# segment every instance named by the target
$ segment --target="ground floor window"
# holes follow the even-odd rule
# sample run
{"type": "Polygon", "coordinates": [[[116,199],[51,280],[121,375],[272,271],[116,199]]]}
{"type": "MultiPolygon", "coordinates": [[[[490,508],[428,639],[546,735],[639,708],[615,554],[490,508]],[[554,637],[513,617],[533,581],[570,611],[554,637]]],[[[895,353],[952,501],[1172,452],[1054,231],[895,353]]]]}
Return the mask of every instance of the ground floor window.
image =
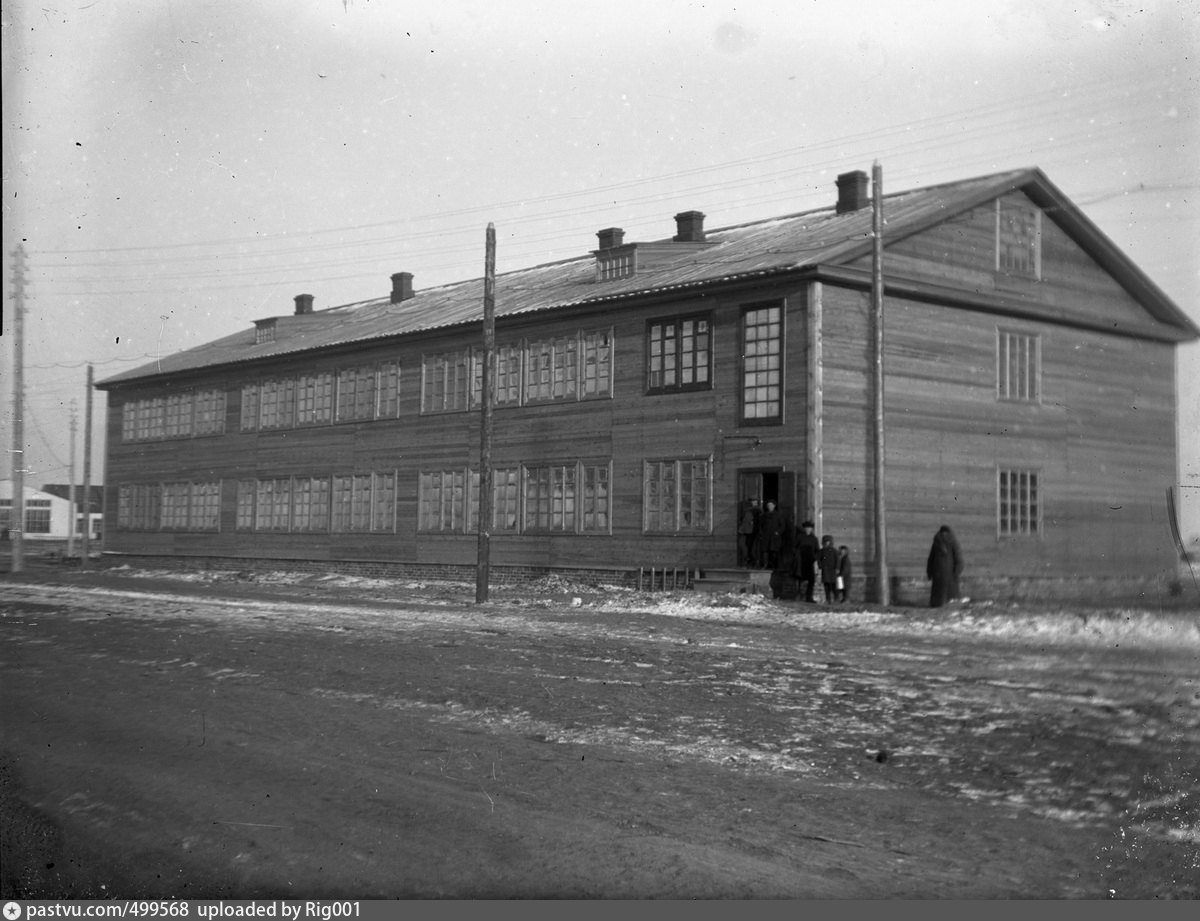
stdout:
{"type": "Polygon", "coordinates": [[[1037,536],[1042,530],[1039,473],[1035,470],[1021,469],[999,469],[998,474],[997,499],[998,519],[998,532],[1001,537],[1037,536]]]}
{"type": "Polygon", "coordinates": [[[677,533],[682,532],[704,533],[711,531],[712,482],[710,458],[698,459],[676,459],[647,461],[644,466],[643,485],[643,529],[647,532],[677,533]]]}
{"type": "MultiPolygon", "coordinates": [[[[118,488],[117,529],[133,530],[218,531],[220,523],[221,480],[207,481],[184,481],[144,484],[121,484],[118,488]]],[[[242,507],[239,491],[239,516],[242,507]]]]}
{"type": "Polygon", "coordinates": [[[464,468],[444,471],[429,471],[420,473],[418,493],[419,529],[428,532],[466,533],[477,530],[479,506],[479,474],[464,468]]]}

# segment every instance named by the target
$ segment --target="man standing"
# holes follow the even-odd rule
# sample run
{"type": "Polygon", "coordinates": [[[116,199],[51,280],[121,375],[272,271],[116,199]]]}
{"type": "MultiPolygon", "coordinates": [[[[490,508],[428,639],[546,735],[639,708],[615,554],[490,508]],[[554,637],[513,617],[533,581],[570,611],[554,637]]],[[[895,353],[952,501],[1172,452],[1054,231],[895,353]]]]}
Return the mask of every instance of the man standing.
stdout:
{"type": "Polygon", "coordinates": [[[754,548],[755,536],[758,529],[760,516],[759,499],[755,497],[743,503],[742,512],[739,519],[737,539],[738,567],[748,568],[754,565],[754,548]]]}
{"type": "Polygon", "coordinates": [[[797,541],[796,553],[797,567],[797,579],[803,586],[806,602],[815,603],[814,595],[816,576],[816,565],[817,555],[820,548],[820,541],[814,534],[815,526],[812,520],[805,520],[801,525],[802,532],[797,541]]]}

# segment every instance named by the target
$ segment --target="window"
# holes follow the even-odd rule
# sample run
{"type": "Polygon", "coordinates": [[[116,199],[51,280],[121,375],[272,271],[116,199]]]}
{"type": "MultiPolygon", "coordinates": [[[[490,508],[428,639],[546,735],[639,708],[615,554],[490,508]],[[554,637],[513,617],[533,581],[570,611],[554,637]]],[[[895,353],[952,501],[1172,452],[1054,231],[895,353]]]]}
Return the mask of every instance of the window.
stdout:
{"type": "Polygon", "coordinates": [[[1040,398],[1040,343],[1039,336],[1000,329],[997,333],[997,398],[1004,401],[1037,402],[1040,398]]]}
{"type": "Polygon", "coordinates": [[[261,398],[261,391],[258,383],[243,385],[241,403],[241,422],[240,426],[242,431],[253,431],[258,429],[261,398]]]}
{"type": "Polygon", "coordinates": [[[342,369],[338,372],[336,417],[338,422],[369,420],[374,417],[376,388],[376,371],[370,367],[342,369]]]}
{"type": "Polygon", "coordinates": [[[470,394],[467,386],[473,379],[471,372],[471,355],[469,350],[458,351],[424,356],[422,364],[422,413],[462,411],[468,409],[470,394]]]}
{"type": "Polygon", "coordinates": [[[160,484],[121,484],[118,488],[118,528],[132,530],[156,530],[160,527],[161,514],[162,488],[160,484]]]}
{"type": "Polygon", "coordinates": [[[292,531],[328,531],[330,524],[330,479],[326,477],[302,478],[298,477],[293,479],[292,498],[292,531]]]}
{"type": "Polygon", "coordinates": [[[191,500],[188,526],[190,530],[203,531],[219,531],[220,509],[220,481],[191,483],[191,500]]]}
{"type": "Polygon", "coordinates": [[[611,492],[610,487],[611,468],[608,464],[594,466],[582,465],[582,493],[580,501],[580,530],[584,533],[610,533],[611,492]]]}
{"type": "Polygon", "coordinates": [[[240,530],[253,530],[255,523],[255,514],[256,482],[252,480],[243,480],[238,482],[237,491],[236,528],[240,530]]]}
{"type": "Polygon", "coordinates": [[[378,370],[377,395],[375,411],[376,418],[385,419],[393,419],[399,416],[400,376],[400,362],[392,361],[380,363],[378,370]]]}
{"type": "Polygon", "coordinates": [[[581,356],[583,364],[582,376],[583,380],[581,396],[585,398],[611,395],[612,382],[612,334],[606,330],[583,333],[581,356]]]}
{"type": "Polygon", "coordinates": [[[1023,196],[1007,196],[997,200],[997,250],[996,265],[997,271],[1004,274],[1034,279],[1040,279],[1041,259],[1041,211],[1023,196]]]}
{"type": "Polygon", "coordinates": [[[47,499],[32,499],[25,500],[25,521],[24,532],[34,534],[49,534],[51,529],[51,502],[47,499]]]}
{"type": "Polygon", "coordinates": [[[195,435],[222,434],[225,430],[226,399],[224,390],[206,390],[195,392],[194,397],[194,420],[192,431],[195,435]]]}
{"type": "Polygon", "coordinates": [[[708,315],[652,321],[647,326],[647,390],[652,393],[701,389],[711,387],[711,327],[708,315]]]}
{"type": "Polygon", "coordinates": [[[288,531],[291,525],[291,480],[287,478],[257,480],[255,519],[255,530],[288,531]]]}
{"type": "Polygon", "coordinates": [[[574,532],[576,528],[576,507],[578,472],[577,465],[524,467],[524,531],[534,531],[574,532]]]}
{"type": "Polygon", "coordinates": [[[188,517],[190,494],[190,483],[168,483],[163,485],[161,528],[175,530],[186,530],[188,523],[188,517]]]}
{"type": "Polygon", "coordinates": [[[527,345],[526,402],[539,402],[573,400],[577,398],[578,374],[578,337],[570,336],[531,342],[527,345]]]}
{"type": "Polygon", "coordinates": [[[998,532],[1001,537],[1026,537],[1039,535],[1042,529],[1038,472],[1032,470],[1002,469],[998,471],[998,532]]]}
{"type": "Polygon", "coordinates": [[[292,428],[295,423],[296,379],[266,380],[261,385],[260,398],[259,426],[263,429],[292,428]]]}
{"type": "Polygon", "coordinates": [[[513,467],[493,470],[493,530],[514,533],[519,531],[521,521],[520,516],[520,469],[513,467]]]}
{"type": "Polygon", "coordinates": [[[596,263],[596,281],[603,281],[635,275],[636,266],[635,251],[631,248],[625,252],[598,257],[596,263]]]}
{"type": "Polygon", "coordinates": [[[194,394],[187,393],[169,395],[166,402],[165,431],[165,438],[187,437],[193,433],[193,416],[194,394]]]}
{"type": "Polygon", "coordinates": [[[334,476],[331,483],[332,501],[331,529],[338,532],[359,531],[395,531],[395,473],[369,474],[334,476]]]}
{"type": "Polygon", "coordinates": [[[711,459],[651,460],[645,463],[643,489],[644,531],[676,533],[682,532],[705,533],[711,532],[711,459]]]}
{"type": "Polygon", "coordinates": [[[477,530],[479,505],[479,475],[468,470],[460,469],[447,471],[425,472],[420,474],[418,503],[419,529],[428,532],[464,533],[477,530]]]}
{"type": "Polygon", "coordinates": [[[749,306],[744,312],[742,319],[742,423],[777,423],[782,421],[783,411],[782,395],[783,377],[783,325],[782,304],[749,306]]]}
{"type": "Polygon", "coordinates": [[[301,376],[298,381],[297,390],[297,402],[296,425],[301,426],[327,424],[332,421],[333,396],[334,388],[331,372],[321,372],[301,376]]]}

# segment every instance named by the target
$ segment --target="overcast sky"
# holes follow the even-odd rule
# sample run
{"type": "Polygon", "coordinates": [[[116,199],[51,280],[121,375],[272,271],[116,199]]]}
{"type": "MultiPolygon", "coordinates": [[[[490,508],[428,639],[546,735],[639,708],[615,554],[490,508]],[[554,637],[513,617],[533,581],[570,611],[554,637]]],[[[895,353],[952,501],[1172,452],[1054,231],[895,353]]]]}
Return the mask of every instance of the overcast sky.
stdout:
{"type": "MultiPolygon", "coordinates": [[[[412,271],[418,289],[482,275],[485,224],[496,223],[498,272],[591,251],[598,229],[619,225],[631,240],[670,237],[678,210],[703,210],[708,228],[831,204],[836,174],[881,163],[885,193],[1018,167],[1038,166],[1184,310],[1200,323],[1200,26],[1194,0],[990,0],[781,0],[570,3],[528,0],[405,2],[401,0],[94,0],[59,4],[19,0],[3,4],[3,215],[5,307],[0,447],[11,449],[12,253],[22,240],[28,254],[26,348],[28,485],[69,481],[71,402],[79,419],[76,476],[82,482],[82,418],[87,364],[99,379],[247,327],[255,318],[292,312],[294,294],[312,293],[317,309],[388,294],[391,272],[412,271]]],[[[1200,344],[1180,350],[1181,483],[1200,485],[1200,344]]],[[[102,439],[96,434],[92,482],[103,480],[102,439]]],[[[102,429],[104,394],[95,395],[96,432],[102,429]]]]}

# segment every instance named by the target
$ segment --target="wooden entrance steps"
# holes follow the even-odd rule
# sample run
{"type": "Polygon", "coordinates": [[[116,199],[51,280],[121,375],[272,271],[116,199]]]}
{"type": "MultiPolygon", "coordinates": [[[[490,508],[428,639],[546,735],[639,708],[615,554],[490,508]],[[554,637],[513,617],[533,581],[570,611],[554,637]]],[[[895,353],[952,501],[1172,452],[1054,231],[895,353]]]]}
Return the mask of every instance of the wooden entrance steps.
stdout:
{"type": "Polygon", "coordinates": [[[694,590],[715,593],[758,594],[771,597],[772,593],[770,582],[772,573],[768,570],[755,570],[736,568],[727,569],[704,569],[699,579],[694,579],[693,586],[694,590]]]}

